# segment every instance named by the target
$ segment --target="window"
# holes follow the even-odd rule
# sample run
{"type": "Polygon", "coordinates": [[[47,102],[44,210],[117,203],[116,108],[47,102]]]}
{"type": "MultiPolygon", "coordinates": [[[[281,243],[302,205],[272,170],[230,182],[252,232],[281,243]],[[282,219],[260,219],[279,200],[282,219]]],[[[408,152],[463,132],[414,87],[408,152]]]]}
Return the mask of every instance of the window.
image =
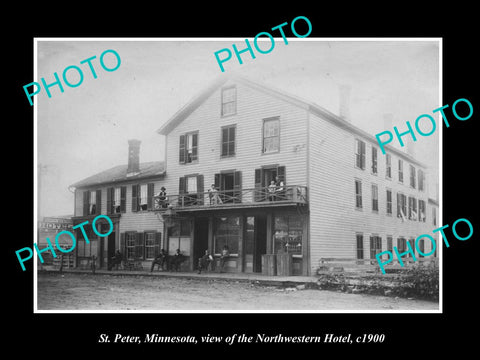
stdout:
{"type": "Polygon", "coordinates": [[[418,190],[420,191],[424,191],[425,189],[425,174],[423,170],[419,169],[418,172],[418,190]]]}
{"type": "Polygon", "coordinates": [[[179,146],[179,163],[191,163],[198,160],[198,132],[194,132],[180,135],[179,146]]]}
{"type": "Polygon", "coordinates": [[[147,208],[147,201],[148,197],[147,192],[147,184],[142,184],[140,187],[140,197],[139,204],[140,202],[140,207],[142,210],[146,210],[147,208]]]}
{"type": "Polygon", "coordinates": [[[418,200],[419,214],[418,220],[421,222],[426,222],[426,208],[425,201],[423,200],[418,200]]]}
{"type": "Polygon", "coordinates": [[[153,260],[160,252],[161,232],[153,231],[139,232],[130,231],[123,233],[121,233],[120,248],[127,260],[153,260]]]}
{"type": "Polygon", "coordinates": [[[412,249],[411,253],[409,250],[408,256],[409,258],[413,258],[412,252],[415,253],[415,240],[414,238],[410,238],[408,241],[411,249],[412,249]]]}
{"type": "Polygon", "coordinates": [[[392,174],[391,169],[391,156],[390,154],[386,154],[386,177],[389,179],[391,179],[392,174]]]}
{"type": "Polygon", "coordinates": [[[374,235],[373,235],[371,236],[370,237],[370,259],[376,259],[376,254],[382,252],[382,238],[378,236],[374,235]]]}
{"type": "Polygon", "coordinates": [[[376,148],[372,146],[372,172],[373,174],[377,174],[377,148],[376,148]]]}
{"type": "Polygon", "coordinates": [[[399,159],[398,162],[398,181],[402,183],[403,183],[403,160],[399,159]]]}
{"type": "Polygon", "coordinates": [[[386,192],[386,213],[390,215],[392,214],[392,206],[393,208],[392,201],[392,191],[389,189],[387,189],[386,192]]]}
{"type": "Polygon", "coordinates": [[[229,87],[222,89],[221,95],[222,99],[221,112],[221,116],[225,116],[232,115],[236,114],[236,87],[229,87]]]}
{"type": "Polygon", "coordinates": [[[432,207],[432,222],[435,227],[437,224],[436,208],[434,207],[432,207]]]}
{"type": "Polygon", "coordinates": [[[125,255],[128,260],[132,260],[135,259],[136,238],[136,233],[128,232],[126,233],[125,234],[125,255]]]}
{"type": "Polygon", "coordinates": [[[204,190],[203,175],[190,175],[179,178],[179,194],[183,196],[179,196],[179,205],[182,206],[198,205],[202,205],[204,197],[203,194],[204,190]]]}
{"type": "Polygon", "coordinates": [[[144,236],[145,240],[145,259],[149,260],[150,259],[154,259],[155,257],[155,251],[156,241],[155,232],[145,232],[144,236]]]}
{"type": "Polygon", "coordinates": [[[97,192],[93,191],[91,193],[90,191],[89,208],[89,214],[96,214],[96,193],[97,192]]]}
{"type": "Polygon", "coordinates": [[[362,140],[355,139],[356,144],[355,149],[356,147],[355,154],[355,166],[363,170],[365,167],[365,151],[366,147],[365,142],[361,141],[362,140]]]}
{"type": "Polygon", "coordinates": [[[372,184],[372,211],[378,212],[378,187],[376,184],[372,184]]]}
{"type": "Polygon", "coordinates": [[[211,198],[209,195],[209,201],[210,205],[218,204],[219,202],[224,203],[240,203],[242,200],[242,185],[241,183],[242,179],[242,175],[241,171],[228,171],[214,174],[214,184],[216,189],[221,191],[220,192],[217,199],[214,198],[212,193],[208,194],[213,196],[211,198]]]}
{"type": "Polygon", "coordinates": [[[280,139],[279,119],[277,116],[276,118],[264,119],[263,126],[263,153],[270,153],[279,151],[280,139]]]}
{"type": "Polygon", "coordinates": [[[233,126],[223,127],[222,130],[221,151],[221,155],[222,157],[226,157],[235,155],[235,145],[236,129],[236,125],[231,125],[233,126]]]}
{"type": "Polygon", "coordinates": [[[397,193],[397,217],[402,218],[402,220],[405,220],[407,212],[407,205],[406,200],[407,202],[406,195],[399,193],[397,193]]]}
{"type": "Polygon", "coordinates": [[[356,234],[356,253],[357,259],[363,259],[364,257],[364,249],[363,238],[363,234],[356,234]]]}
{"type": "Polygon", "coordinates": [[[189,176],[187,177],[186,178],[186,192],[189,193],[197,193],[197,177],[195,176],[189,176]]]}
{"type": "Polygon", "coordinates": [[[399,253],[404,253],[406,250],[406,239],[402,237],[399,237],[397,240],[397,249],[399,253]]]}
{"type": "Polygon", "coordinates": [[[411,220],[417,220],[417,199],[413,197],[409,197],[408,200],[408,218],[411,220]]]}
{"type": "Polygon", "coordinates": [[[393,237],[391,235],[387,235],[387,251],[393,252],[393,237]]]}
{"type": "Polygon", "coordinates": [[[117,187],[113,188],[113,187],[107,189],[107,213],[109,214],[120,213],[124,213],[126,210],[126,186],[117,187]]]}
{"type": "Polygon", "coordinates": [[[425,253],[425,241],[424,239],[420,239],[418,243],[418,254],[420,258],[423,258],[425,253]]]}
{"type": "Polygon", "coordinates": [[[355,180],[355,203],[356,208],[361,209],[362,207],[362,184],[360,180],[355,180]]]}
{"type": "Polygon", "coordinates": [[[275,216],[274,223],[274,253],[283,253],[302,254],[303,223],[303,217],[299,215],[292,215],[288,216],[275,216]]]}
{"type": "Polygon", "coordinates": [[[186,256],[190,256],[191,238],[191,219],[179,219],[175,221],[173,226],[168,229],[169,234],[168,239],[168,254],[173,255],[176,251],[178,248],[182,254],[186,256]]]}
{"type": "Polygon", "coordinates": [[[417,187],[416,186],[416,170],[414,166],[412,165],[410,165],[410,186],[413,188],[417,187]]]}
{"type": "Polygon", "coordinates": [[[83,215],[89,215],[100,214],[101,212],[101,190],[98,190],[94,191],[84,191],[83,194],[83,215]]]}
{"type": "Polygon", "coordinates": [[[154,192],[154,183],[149,183],[147,184],[143,184],[139,185],[139,184],[132,185],[132,211],[140,211],[151,210],[152,208],[154,192]]]}
{"type": "Polygon", "coordinates": [[[236,216],[229,216],[227,217],[216,217],[215,220],[214,248],[214,252],[217,254],[221,253],[221,251],[225,245],[229,248],[229,252],[232,254],[238,254],[238,247],[241,236],[240,217],[236,216]]]}

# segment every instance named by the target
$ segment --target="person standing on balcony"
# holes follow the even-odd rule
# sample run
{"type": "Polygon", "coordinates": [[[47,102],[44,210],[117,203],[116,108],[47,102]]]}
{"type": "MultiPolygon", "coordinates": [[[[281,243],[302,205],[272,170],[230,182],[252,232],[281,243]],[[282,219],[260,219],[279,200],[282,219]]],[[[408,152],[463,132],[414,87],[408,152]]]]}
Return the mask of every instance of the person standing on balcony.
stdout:
{"type": "Polygon", "coordinates": [[[281,180],[280,180],[279,176],[276,176],[275,180],[275,184],[276,188],[275,190],[276,196],[275,196],[277,200],[286,200],[285,195],[285,186],[283,181],[281,180]]]}
{"type": "Polygon", "coordinates": [[[218,191],[215,186],[215,184],[211,184],[211,188],[207,191],[209,192],[210,205],[213,205],[222,204],[223,202],[220,197],[218,193],[218,191]]]}
{"type": "Polygon", "coordinates": [[[270,185],[268,187],[268,197],[269,201],[275,201],[276,185],[274,180],[271,180],[270,185]]]}
{"type": "Polygon", "coordinates": [[[166,191],[166,188],[162,186],[160,191],[157,196],[158,202],[158,203],[161,207],[162,208],[167,208],[169,204],[168,203],[168,199],[166,191]]]}

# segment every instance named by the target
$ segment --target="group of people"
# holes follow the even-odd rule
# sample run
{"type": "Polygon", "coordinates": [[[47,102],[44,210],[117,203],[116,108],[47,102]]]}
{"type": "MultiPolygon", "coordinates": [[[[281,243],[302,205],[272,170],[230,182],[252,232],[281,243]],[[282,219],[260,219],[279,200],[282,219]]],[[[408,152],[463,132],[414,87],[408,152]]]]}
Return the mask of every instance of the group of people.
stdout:
{"type": "MultiPolygon", "coordinates": [[[[158,269],[174,271],[179,271],[181,263],[187,259],[187,257],[181,253],[180,249],[177,249],[174,255],[170,255],[162,248],[160,252],[151,263],[151,273],[158,264],[158,269]]],[[[206,250],[203,256],[198,259],[198,273],[209,270],[214,271],[216,266],[214,257],[206,250]]],[[[222,250],[219,260],[219,272],[223,272],[227,260],[230,256],[229,250],[227,245],[225,245],[222,250]]],[[[114,266],[118,271],[119,264],[120,266],[123,260],[123,255],[118,249],[109,263],[109,270],[112,270],[114,266]]]]}
{"type": "MultiPolygon", "coordinates": [[[[198,259],[198,274],[201,274],[202,270],[208,271],[209,270],[214,271],[215,269],[215,261],[214,257],[210,254],[208,250],[206,250],[204,254],[201,258],[198,259]]],[[[219,264],[219,272],[223,272],[224,270],[225,264],[227,260],[230,256],[229,250],[227,245],[224,245],[224,246],[221,252],[219,264]]]]}
{"type": "MultiPolygon", "coordinates": [[[[271,181],[267,189],[268,193],[268,200],[270,201],[283,200],[285,196],[285,185],[278,175],[271,181]]],[[[208,190],[208,194],[209,200],[210,205],[214,205],[223,204],[223,201],[216,186],[212,183],[208,190]]],[[[162,186],[160,192],[156,196],[158,204],[161,208],[166,208],[169,206],[167,193],[166,192],[166,188],[162,186]]]]}
{"type": "Polygon", "coordinates": [[[178,271],[180,268],[181,263],[187,259],[187,257],[181,253],[180,249],[177,249],[174,255],[170,255],[164,250],[166,249],[161,249],[160,253],[156,256],[151,265],[151,272],[153,272],[155,265],[158,265],[158,268],[163,270],[178,271]]]}
{"type": "Polygon", "coordinates": [[[268,187],[268,197],[269,201],[283,200],[285,196],[285,188],[284,181],[280,180],[279,176],[275,176],[275,180],[271,180],[270,184],[268,187]]]}

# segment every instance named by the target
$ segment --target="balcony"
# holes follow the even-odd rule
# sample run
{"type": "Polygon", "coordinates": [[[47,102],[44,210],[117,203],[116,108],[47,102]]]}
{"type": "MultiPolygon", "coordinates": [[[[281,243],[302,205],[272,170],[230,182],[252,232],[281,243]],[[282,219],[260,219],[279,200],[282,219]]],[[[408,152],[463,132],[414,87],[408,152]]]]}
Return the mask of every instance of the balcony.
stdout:
{"type": "Polygon", "coordinates": [[[306,205],[308,202],[307,186],[289,185],[283,187],[283,190],[273,192],[267,187],[261,187],[246,189],[225,190],[212,192],[192,193],[168,195],[166,200],[156,196],[153,197],[153,210],[158,211],[165,210],[170,206],[177,210],[191,210],[237,208],[252,207],[300,205],[306,205]]]}

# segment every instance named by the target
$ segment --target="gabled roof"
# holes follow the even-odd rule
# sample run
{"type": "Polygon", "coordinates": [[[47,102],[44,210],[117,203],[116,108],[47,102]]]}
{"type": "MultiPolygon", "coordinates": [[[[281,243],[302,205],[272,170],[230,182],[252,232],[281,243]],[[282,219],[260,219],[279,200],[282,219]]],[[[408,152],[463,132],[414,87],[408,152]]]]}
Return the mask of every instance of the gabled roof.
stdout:
{"type": "Polygon", "coordinates": [[[116,183],[147,178],[164,176],[165,174],[164,162],[160,161],[153,162],[145,162],[139,164],[139,172],[131,176],[127,176],[127,165],[120,165],[101,172],[84,179],[69,186],[69,187],[79,188],[112,183],[116,183]]]}
{"type": "MultiPolygon", "coordinates": [[[[298,97],[281,90],[276,89],[272,87],[257,83],[249,79],[235,75],[229,75],[223,74],[210,85],[174,114],[161,128],[156,132],[163,135],[168,135],[171,131],[194,111],[211,95],[229,80],[241,83],[255,89],[266,93],[304,109],[312,113],[321,117],[337,126],[359,135],[377,144],[376,138],[372,135],[354,125],[350,122],[313,102],[298,97]]],[[[425,167],[426,166],[409,155],[393,147],[386,145],[386,150],[406,159],[412,163],[425,167]]]]}

